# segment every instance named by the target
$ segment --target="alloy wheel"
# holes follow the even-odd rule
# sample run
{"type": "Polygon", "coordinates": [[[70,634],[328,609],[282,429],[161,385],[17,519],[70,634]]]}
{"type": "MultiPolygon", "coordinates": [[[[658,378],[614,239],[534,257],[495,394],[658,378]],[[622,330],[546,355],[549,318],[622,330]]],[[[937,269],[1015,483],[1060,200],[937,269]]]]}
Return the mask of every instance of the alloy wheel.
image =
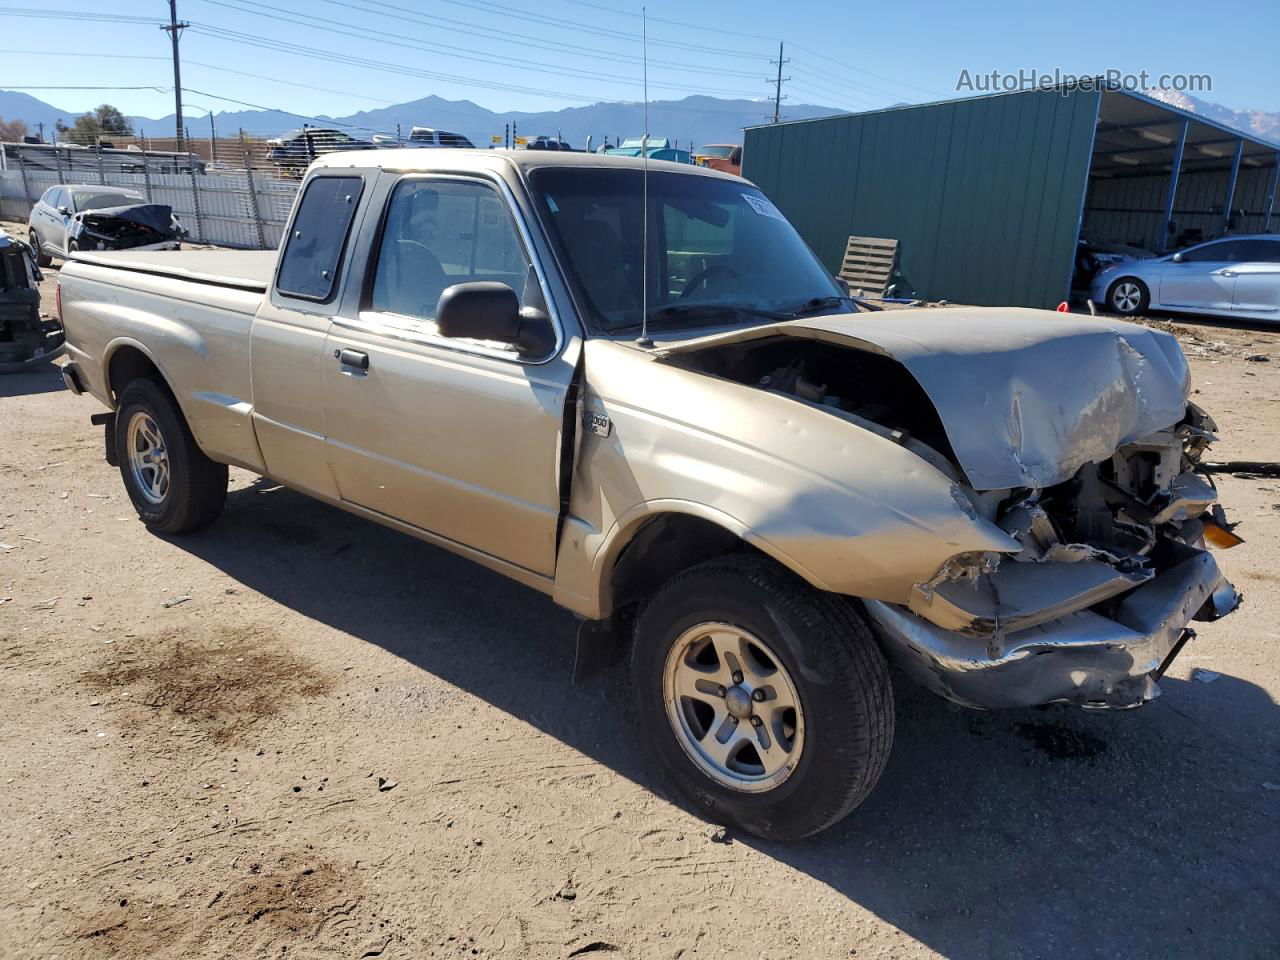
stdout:
{"type": "Polygon", "coordinates": [[[1132,313],[1136,311],[1141,301],[1141,290],[1134,282],[1126,281],[1117,285],[1112,295],[1112,302],[1117,311],[1123,313],[1132,313]]]}
{"type": "Polygon", "coordinates": [[[718,783],[741,792],[760,792],[776,788],[791,775],[800,759],[804,743],[803,713],[796,688],[783,664],[758,637],[730,624],[707,622],[691,627],[678,637],[667,656],[663,678],[663,695],[672,729],[685,752],[702,771],[718,783]]]}
{"type": "Polygon", "coordinates": [[[151,504],[159,505],[163,503],[168,493],[170,484],[170,461],[163,437],[155,421],[150,414],[140,411],[133,414],[129,422],[127,434],[128,461],[134,482],[141,496],[151,504]]]}

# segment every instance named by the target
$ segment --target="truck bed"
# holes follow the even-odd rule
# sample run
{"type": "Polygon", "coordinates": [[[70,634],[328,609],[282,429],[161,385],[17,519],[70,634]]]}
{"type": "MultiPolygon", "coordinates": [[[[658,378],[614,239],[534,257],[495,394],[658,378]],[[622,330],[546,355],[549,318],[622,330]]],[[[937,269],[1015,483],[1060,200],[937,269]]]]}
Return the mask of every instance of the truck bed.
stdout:
{"type": "Polygon", "coordinates": [[[73,255],[73,260],[112,268],[256,292],[265,293],[271,281],[277,260],[277,250],[250,251],[211,249],[174,251],[110,251],[104,252],[82,251],[73,255]]]}

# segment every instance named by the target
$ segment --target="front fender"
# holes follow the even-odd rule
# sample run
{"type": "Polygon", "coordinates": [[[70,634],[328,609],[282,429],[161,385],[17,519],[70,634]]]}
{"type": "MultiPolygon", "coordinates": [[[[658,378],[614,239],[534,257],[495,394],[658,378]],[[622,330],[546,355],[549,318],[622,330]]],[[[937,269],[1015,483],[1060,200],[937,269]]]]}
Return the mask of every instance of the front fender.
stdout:
{"type": "Polygon", "coordinates": [[[929,580],[952,555],[973,551],[1017,551],[1016,541],[979,515],[957,483],[905,447],[825,411],[782,396],[653,361],[648,354],[608,341],[587,342],[585,413],[608,422],[608,435],[585,431],[573,477],[569,510],[557,568],[556,588],[566,605],[589,616],[606,603],[613,562],[643,521],[656,512],[688,512],[723,526],[823,590],[905,604],[913,584],[929,580]]]}

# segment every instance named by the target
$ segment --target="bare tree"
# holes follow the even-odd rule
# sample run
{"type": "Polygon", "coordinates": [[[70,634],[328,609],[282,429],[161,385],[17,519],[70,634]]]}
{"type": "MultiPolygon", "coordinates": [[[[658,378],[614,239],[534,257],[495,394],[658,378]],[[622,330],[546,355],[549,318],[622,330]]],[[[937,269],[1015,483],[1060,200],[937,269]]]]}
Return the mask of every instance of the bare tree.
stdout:
{"type": "Polygon", "coordinates": [[[6,121],[3,117],[0,117],[0,141],[7,142],[21,142],[22,138],[28,134],[28,126],[24,120],[16,119],[6,121]]]}

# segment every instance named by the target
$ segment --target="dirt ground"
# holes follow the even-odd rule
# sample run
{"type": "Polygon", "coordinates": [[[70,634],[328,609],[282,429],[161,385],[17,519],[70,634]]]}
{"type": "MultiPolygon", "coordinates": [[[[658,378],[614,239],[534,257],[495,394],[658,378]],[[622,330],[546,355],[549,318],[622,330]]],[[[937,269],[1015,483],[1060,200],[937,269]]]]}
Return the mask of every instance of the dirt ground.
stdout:
{"type": "MultiPolygon", "coordinates": [[[[1059,710],[970,713],[899,682],[898,737],[886,775],[869,801],[832,831],[788,846],[723,835],[678,802],[648,762],[622,670],[581,688],[570,684],[575,622],[543,597],[457,558],[235,470],[225,514],[209,531],[175,540],[149,534],[137,520],[88,418],[99,406],[64,390],[54,370],[0,379],[0,958],[340,957],[665,958],[1163,957],[1272,958],[1280,955],[1280,478],[1222,476],[1222,497],[1248,543],[1218,556],[1246,599],[1240,613],[1201,632],[1171,669],[1160,699],[1134,714],[1098,715],[1059,710]]],[[[1280,460],[1280,334],[1177,323],[1203,404],[1222,426],[1214,459],[1280,460]]]]}

